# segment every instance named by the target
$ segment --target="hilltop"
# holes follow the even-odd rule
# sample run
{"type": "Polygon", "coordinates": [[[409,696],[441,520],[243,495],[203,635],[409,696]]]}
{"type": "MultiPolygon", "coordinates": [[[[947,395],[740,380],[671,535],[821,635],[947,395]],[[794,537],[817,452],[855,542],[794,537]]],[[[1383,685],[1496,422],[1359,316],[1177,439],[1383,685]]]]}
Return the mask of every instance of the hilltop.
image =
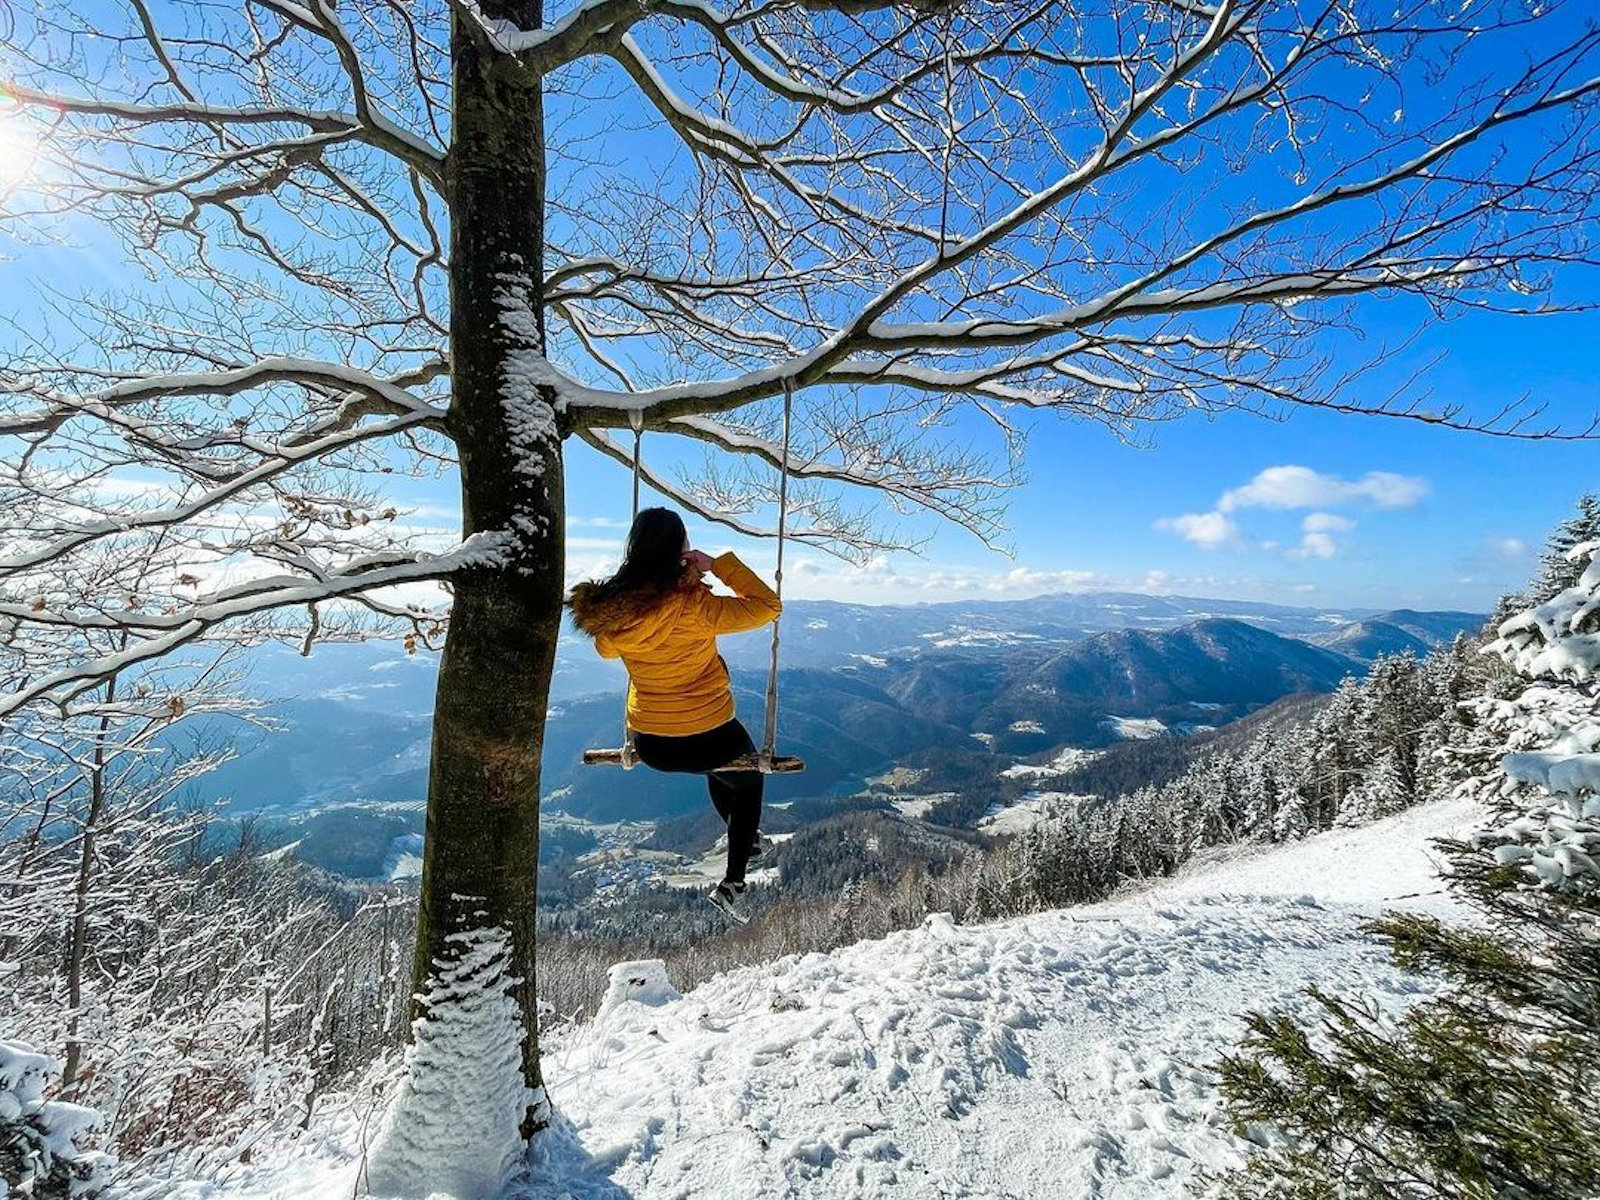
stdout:
{"type": "MultiPolygon", "coordinates": [[[[1198,1171],[1236,1163],[1243,1146],[1221,1124],[1207,1066],[1239,1037],[1242,1013],[1268,1004],[1309,1011],[1299,997],[1308,984],[1333,980],[1396,1011],[1430,990],[1425,980],[1399,972],[1358,925],[1390,904],[1448,913],[1433,871],[1428,839],[1458,832],[1476,816],[1469,805],[1445,800],[1358,830],[1337,831],[1273,850],[1211,856],[1173,879],[1107,904],[964,928],[942,916],[884,939],[729,973],[681,997],[650,963],[623,964],[597,1019],[553,1035],[546,1048],[547,1079],[560,1115],[513,1196],[583,1200],[718,1200],[731,1194],[907,1199],[931,1196],[1142,1198],[1187,1196],[1198,1171]]],[[[235,1175],[226,1194],[239,1200],[328,1200],[349,1195],[361,1155],[363,1098],[329,1107],[311,1135],[235,1175]]]]}

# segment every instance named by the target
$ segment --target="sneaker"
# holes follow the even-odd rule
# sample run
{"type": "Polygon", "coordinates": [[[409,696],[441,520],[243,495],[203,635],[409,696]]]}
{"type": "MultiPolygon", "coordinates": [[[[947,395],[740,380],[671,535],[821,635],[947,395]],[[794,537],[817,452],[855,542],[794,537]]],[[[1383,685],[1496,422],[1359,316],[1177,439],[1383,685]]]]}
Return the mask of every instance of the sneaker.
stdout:
{"type": "Polygon", "coordinates": [[[735,883],[723,881],[706,897],[712,905],[716,907],[732,920],[740,924],[747,923],[748,918],[738,911],[736,904],[737,897],[746,890],[743,882],[735,883]]]}
{"type": "Polygon", "coordinates": [[[774,843],[764,835],[758,832],[752,845],[749,856],[751,860],[770,854],[774,848],[774,843]]]}

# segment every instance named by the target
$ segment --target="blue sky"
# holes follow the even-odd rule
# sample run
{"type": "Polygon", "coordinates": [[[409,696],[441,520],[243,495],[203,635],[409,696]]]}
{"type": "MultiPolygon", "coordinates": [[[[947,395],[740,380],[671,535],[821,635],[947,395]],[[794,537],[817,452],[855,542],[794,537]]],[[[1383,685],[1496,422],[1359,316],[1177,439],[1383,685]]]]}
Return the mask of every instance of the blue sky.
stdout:
{"type": "MultiPolygon", "coordinates": [[[[1526,578],[1549,528],[1568,514],[1581,491],[1600,488],[1600,444],[1511,441],[1386,419],[1300,409],[1279,422],[1241,413],[1151,427],[1148,447],[1129,447],[1100,427],[1043,416],[1032,421],[1023,483],[1009,497],[1009,557],[988,550],[963,531],[928,520],[910,527],[930,539],[919,554],[885,555],[858,569],[802,549],[785,585],[793,594],[871,602],[1014,596],[1090,588],[1130,589],[1332,606],[1486,609],[1526,578]]],[[[1362,302],[1359,339],[1324,344],[1340,370],[1377,362],[1348,400],[1378,401],[1429,366],[1420,383],[1436,406],[1456,405],[1480,417],[1524,396],[1547,406],[1549,422],[1582,428],[1600,408],[1593,348],[1600,346],[1600,315],[1585,313],[1527,319],[1479,312],[1441,323],[1426,305],[1410,298],[1362,302]]],[[[573,447],[568,510],[581,521],[624,521],[629,489],[624,472],[573,447]]],[[[614,563],[621,531],[586,523],[574,528],[571,568],[599,571],[614,563]]],[[[1408,76],[1407,87],[1362,101],[1416,117],[1450,103],[1440,88],[1408,76]]],[[[1559,20],[1518,35],[1526,44],[1473,49],[1506,60],[1548,53],[1563,26],[1559,20]]],[[[1258,205],[1301,191],[1265,166],[1238,181],[1258,205]]],[[[690,527],[709,549],[738,548],[762,568],[772,564],[771,545],[750,545],[699,522],[690,527]]],[[[1567,299],[1600,293],[1600,271],[1580,279],[1568,271],[1558,292],[1567,299]]],[[[1187,181],[1152,172],[1149,184],[1183,191],[1187,181]]],[[[670,137],[655,143],[670,167],[670,137]]]]}
{"type": "MultiPolygon", "coordinates": [[[[1008,505],[1012,558],[988,551],[962,531],[929,523],[933,539],[919,555],[899,554],[857,570],[803,550],[787,585],[795,594],[872,602],[1013,596],[1102,587],[1328,606],[1485,609],[1528,575],[1542,541],[1583,491],[1600,489],[1600,444],[1518,441],[1440,429],[1400,420],[1300,410],[1281,421],[1240,413],[1153,428],[1150,447],[1127,447],[1098,426],[1037,419],[1028,443],[1027,482],[1014,491],[1008,505]],[[1173,519],[1214,513],[1229,491],[1227,539],[1206,538],[1218,525],[1173,519]]],[[[1440,357],[1424,381],[1435,397],[1483,413],[1524,395],[1549,406],[1549,416],[1580,427],[1600,407],[1594,354],[1600,343],[1600,315],[1576,314],[1530,318],[1477,314],[1433,325],[1371,378],[1374,389],[1440,357]]],[[[568,508],[578,519],[625,521],[628,503],[626,474],[580,449],[573,454],[568,508]]],[[[573,565],[600,567],[613,558],[620,531],[591,525],[574,528],[573,565]]],[[[1368,309],[1374,356],[1380,333],[1398,344],[1418,318],[1407,301],[1368,309]]],[[[773,551],[701,524],[695,531],[708,546],[740,548],[757,565],[769,566],[773,551]]]]}
{"type": "MultiPolygon", "coordinates": [[[[1147,448],[1126,447],[1100,427],[1039,416],[1032,421],[1025,472],[1009,503],[1010,557],[987,550],[959,529],[913,519],[910,529],[929,538],[920,556],[896,553],[854,568],[809,550],[797,551],[786,587],[794,595],[874,602],[1012,596],[1091,588],[1146,590],[1327,606],[1484,608],[1527,576],[1540,542],[1584,490],[1600,488],[1600,443],[1516,442],[1391,420],[1300,410],[1279,422],[1239,413],[1153,427],[1147,448]]],[[[1548,406],[1551,420],[1580,428],[1600,406],[1593,349],[1600,344],[1600,315],[1576,314],[1530,319],[1479,313],[1441,324],[1412,300],[1364,304],[1362,344],[1339,349],[1345,366],[1370,356],[1381,364],[1362,384],[1379,397],[1422,364],[1438,359],[1424,381],[1437,399],[1482,414],[1525,395],[1548,406]]],[[[95,291],[135,279],[104,240],[74,228],[72,244],[41,249],[0,242],[0,313],[37,328],[40,282],[69,280],[95,291]]],[[[570,568],[574,576],[602,571],[615,563],[628,511],[628,481],[623,472],[575,443],[569,449],[570,568]]],[[[403,499],[417,507],[416,524],[446,528],[457,505],[452,479],[407,484],[403,499]]],[[[771,566],[772,546],[743,543],[717,528],[695,521],[692,534],[707,549],[738,548],[761,570],[771,566]]],[[[0,177],[22,153],[0,135],[0,177]]]]}

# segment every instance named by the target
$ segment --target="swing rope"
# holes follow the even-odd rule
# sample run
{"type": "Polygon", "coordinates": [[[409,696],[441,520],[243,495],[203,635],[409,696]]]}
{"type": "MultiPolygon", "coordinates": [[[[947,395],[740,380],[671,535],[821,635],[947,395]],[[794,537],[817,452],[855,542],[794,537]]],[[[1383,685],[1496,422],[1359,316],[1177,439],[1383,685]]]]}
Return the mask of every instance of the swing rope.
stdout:
{"type": "MultiPolygon", "coordinates": [[[[640,508],[643,423],[643,412],[633,408],[628,415],[633,432],[632,473],[632,513],[630,528],[637,522],[640,508]]],[[[633,729],[628,725],[627,714],[629,688],[625,688],[623,695],[623,728],[624,738],[620,753],[620,765],[626,770],[630,770],[638,762],[633,729]]]]}
{"type": "Polygon", "coordinates": [[[787,514],[793,392],[792,380],[785,378],[776,547],[775,593],[779,602],[779,614],[772,622],[769,671],[765,700],[765,730],[761,758],[763,770],[769,770],[775,756],[777,733],[779,649],[787,514]]]}

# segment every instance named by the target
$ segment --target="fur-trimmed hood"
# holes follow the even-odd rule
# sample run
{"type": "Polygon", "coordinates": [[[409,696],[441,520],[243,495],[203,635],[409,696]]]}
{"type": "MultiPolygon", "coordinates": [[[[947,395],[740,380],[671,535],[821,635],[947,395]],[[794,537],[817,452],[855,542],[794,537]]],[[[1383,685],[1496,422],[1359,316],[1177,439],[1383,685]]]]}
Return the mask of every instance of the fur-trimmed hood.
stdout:
{"type": "Polygon", "coordinates": [[[734,594],[722,596],[701,581],[698,572],[687,571],[680,585],[663,593],[614,594],[602,584],[591,582],[575,586],[568,601],[576,627],[593,638],[596,650],[603,659],[623,658],[629,674],[628,721],[630,729],[667,736],[688,736],[717,727],[735,716],[727,669],[718,652],[717,635],[757,629],[777,618],[782,604],[774,592],[730,552],[712,560],[711,571],[734,594]]]}
{"type": "Polygon", "coordinates": [[[675,589],[665,592],[625,592],[609,594],[604,585],[596,581],[581,582],[573,587],[568,603],[575,628],[593,638],[604,636],[614,637],[636,627],[658,623],[649,619],[672,615],[680,607],[685,597],[705,587],[698,576],[686,572],[675,589]]]}

